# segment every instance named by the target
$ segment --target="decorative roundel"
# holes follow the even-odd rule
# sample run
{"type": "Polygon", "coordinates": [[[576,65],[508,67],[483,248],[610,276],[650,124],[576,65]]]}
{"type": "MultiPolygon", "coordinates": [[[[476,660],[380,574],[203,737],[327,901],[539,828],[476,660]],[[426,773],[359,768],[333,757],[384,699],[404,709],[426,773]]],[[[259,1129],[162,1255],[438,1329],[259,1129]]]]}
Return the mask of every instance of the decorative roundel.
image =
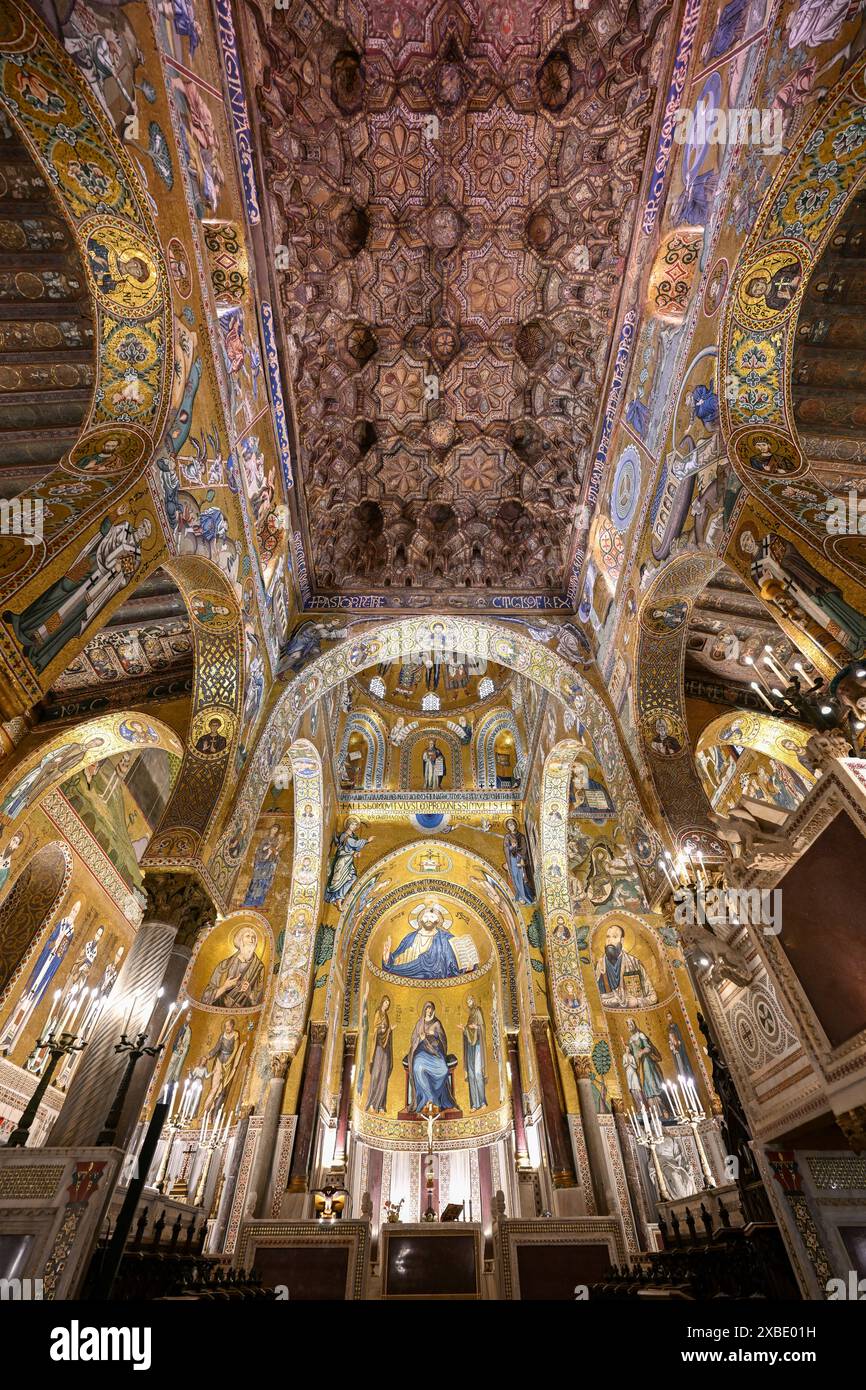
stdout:
{"type": "Polygon", "coordinates": [[[148,438],[143,432],[126,425],[119,427],[101,425],[82,435],[70,451],[67,461],[68,466],[81,473],[91,476],[108,476],[128,471],[136,466],[143,457],[148,444],[148,438]]]}
{"type": "Polygon", "coordinates": [[[640,726],[644,741],[652,753],[657,757],[667,759],[683,755],[688,746],[688,737],[684,722],[675,711],[659,708],[646,711],[641,717],[640,726]]]}
{"type": "Polygon", "coordinates": [[[624,806],[622,817],[626,836],[638,863],[645,868],[653,864],[656,857],[657,847],[654,837],[643,822],[643,818],[637,804],[630,802],[624,806]]]}
{"type": "Polygon", "coordinates": [[[734,442],[734,449],[738,462],[753,472],[775,477],[790,477],[805,470],[806,466],[804,458],[794,442],[786,433],[767,427],[751,427],[738,434],[734,442]]]}
{"type": "Polygon", "coordinates": [[[860,535],[840,535],[828,537],[824,542],[824,547],[827,553],[839,563],[858,572],[858,577],[866,578],[866,536],[860,535]]]}
{"type": "Polygon", "coordinates": [[[192,275],[189,256],[182,242],[176,237],[172,237],[167,244],[166,251],[169,269],[175,288],[180,297],[185,300],[189,298],[193,287],[192,275]]]}
{"type": "Polygon", "coordinates": [[[229,601],[225,593],[196,590],[187,595],[188,608],[194,622],[211,633],[221,633],[233,630],[237,621],[237,615],[233,603],[229,601]]]}
{"type": "Polygon", "coordinates": [[[723,256],[714,265],[708,278],[703,301],[704,314],[708,317],[713,317],[718,311],[724,298],[729,278],[729,267],[728,262],[723,256]]]}
{"type": "Polygon", "coordinates": [[[778,239],[768,246],[764,245],[751,255],[739,269],[736,309],[738,317],[751,328],[765,330],[776,327],[791,316],[801,300],[807,272],[802,249],[796,241],[778,239]]]}
{"type": "Polygon", "coordinates": [[[623,562],[625,549],[624,538],[620,529],[615,527],[605,518],[600,518],[596,538],[596,545],[601,563],[608,573],[617,578],[623,562]]]}
{"type": "Polygon", "coordinates": [[[760,985],[753,988],[752,1011],[754,1019],[760,1029],[765,1046],[772,1051],[776,1051],[781,1045],[783,1040],[781,1023],[778,1011],[769,993],[760,985]]]}
{"type": "Polygon", "coordinates": [[[514,660],[517,649],[516,645],[511,639],[496,637],[491,644],[493,658],[504,664],[508,665],[514,660]]]}
{"type": "Polygon", "coordinates": [[[226,706],[210,706],[196,714],[191,727],[190,740],[193,749],[200,757],[214,759],[223,757],[232,741],[236,726],[236,719],[233,711],[226,706]]]}
{"type": "Polygon", "coordinates": [[[150,317],[158,306],[161,289],[159,268],[149,247],[136,227],[122,218],[99,216],[88,220],[85,233],[85,252],[99,303],[109,314],[119,318],[140,320],[150,317]]]}
{"type": "Polygon", "coordinates": [[[615,527],[621,532],[626,530],[635,513],[639,497],[641,470],[639,453],[635,445],[628,445],[620,456],[615,469],[611,491],[610,506],[611,518],[615,527]]]}
{"type": "Polygon", "coordinates": [[[757,1065],[762,1060],[764,1053],[764,1047],[756,1029],[752,1014],[744,1001],[739,1001],[732,1011],[731,1022],[732,1031],[740,1051],[749,1066],[757,1065]]]}

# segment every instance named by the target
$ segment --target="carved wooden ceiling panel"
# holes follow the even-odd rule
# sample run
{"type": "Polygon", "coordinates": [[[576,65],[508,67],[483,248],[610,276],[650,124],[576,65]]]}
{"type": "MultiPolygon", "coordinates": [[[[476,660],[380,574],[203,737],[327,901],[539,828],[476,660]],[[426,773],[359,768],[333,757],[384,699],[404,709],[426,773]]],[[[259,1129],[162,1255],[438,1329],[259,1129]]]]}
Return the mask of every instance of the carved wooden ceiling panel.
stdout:
{"type": "Polygon", "coordinates": [[[319,9],[305,2],[267,13],[270,64],[258,91],[286,353],[290,369],[305,532],[315,592],[384,590],[562,592],[583,478],[591,454],[656,95],[651,66],[666,0],[605,0],[574,17],[570,0],[503,4],[367,0],[319,9]]]}

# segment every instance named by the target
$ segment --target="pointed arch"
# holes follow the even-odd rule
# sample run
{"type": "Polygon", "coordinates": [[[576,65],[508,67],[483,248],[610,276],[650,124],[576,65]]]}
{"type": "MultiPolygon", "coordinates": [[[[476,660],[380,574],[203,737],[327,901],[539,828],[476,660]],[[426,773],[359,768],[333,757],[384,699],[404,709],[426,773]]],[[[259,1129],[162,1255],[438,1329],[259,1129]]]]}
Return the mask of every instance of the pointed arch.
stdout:
{"type": "Polygon", "coordinates": [[[40,847],[25,864],[0,907],[0,1000],[7,998],[26,967],[29,958],[41,935],[61,906],[71,879],[73,864],[72,854],[66,844],[56,841],[40,847]]]}
{"type": "Polygon", "coordinates": [[[308,739],[299,739],[292,743],[284,755],[284,764],[290,768],[294,791],[294,840],[292,873],[282,951],[270,1020],[268,1047],[272,1053],[286,1052],[293,1055],[303,1036],[314,963],[314,947],[320,908],[324,845],[324,810],[322,764],[319,752],[308,739]]]}
{"type": "MultiPolygon", "coordinates": [[[[486,858],[462,845],[447,844],[444,840],[425,838],[399,846],[369,866],[359,879],[342,909],[336,933],[335,969],[329,977],[325,1008],[327,1016],[332,1017],[338,1002],[334,996],[334,979],[344,991],[343,1026],[354,1026],[357,1022],[357,994],[363,950],[378,913],[370,909],[379,906],[379,900],[370,897],[371,888],[396,860],[418,851],[426,852],[437,851],[450,856],[457,852],[477,868],[481,877],[476,876],[476,889],[466,890],[474,908],[485,922],[498,916],[505,925],[505,932],[497,928],[497,936],[513,957],[514,965],[508,991],[502,996],[513,1003],[513,1026],[517,1026],[521,1014],[527,1022],[531,1014],[533,997],[529,945],[524,921],[515,910],[512,892],[502,873],[486,858]]],[[[441,881],[434,890],[425,879],[410,882],[411,892],[449,891],[452,885],[441,881]]]]}
{"type": "MultiPolygon", "coordinates": [[[[67,457],[29,491],[34,502],[44,502],[43,537],[40,544],[25,548],[0,539],[0,598],[3,612],[17,619],[46,592],[48,575],[68,573],[88,531],[97,542],[101,525],[122,520],[117,506],[148,467],[166,425],[175,373],[175,353],[169,281],[166,264],[141,179],[78,67],[28,7],[11,0],[4,8],[4,27],[0,51],[0,108],[22,138],[58,202],[77,244],[95,311],[96,382],[83,432],[67,457]],[[98,455],[110,439],[119,466],[87,491],[75,510],[52,499],[54,487],[83,477],[70,459],[98,455]],[[121,335],[133,335],[144,347],[143,365],[138,372],[139,398],[133,411],[122,390],[125,369],[116,349],[121,335]],[[137,263],[138,271],[132,312],[126,304],[129,284],[114,285],[101,268],[104,258],[119,255],[137,263]],[[81,182],[58,153],[73,144],[79,165],[91,161],[101,177],[81,182]],[[25,99],[31,86],[49,93],[52,106],[25,99]],[[57,133],[65,129],[65,145],[57,133]]],[[[60,651],[37,666],[23,643],[12,635],[12,621],[0,625],[0,650],[5,658],[7,679],[0,683],[0,711],[8,718],[29,707],[48,689],[55,674],[75,656],[108,614],[103,606],[60,651]]],[[[154,567],[165,548],[161,541],[139,550],[141,578],[154,567]]],[[[140,493],[138,521],[156,524],[140,493]]],[[[108,600],[116,605],[121,589],[108,600]]]]}
{"type": "Polygon", "coordinates": [[[281,753],[301,715],[335,686],[378,663],[400,659],[401,653],[429,647],[431,622],[442,627],[440,642],[517,671],[553,695],[578,717],[602,762],[611,792],[619,805],[630,808],[630,834],[640,837],[648,852],[637,856],[648,898],[666,882],[658,864],[660,841],[646,814],[639,785],[621,741],[609,700],[596,671],[579,670],[539,641],[515,628],[476,618],[428,615],[395,620],[356,637],[349,637],[309,663],[287,685],[261,730],[256,749],[247,763],[231,817],[213,843],[206,867],[215,891],[226,897],[238,872],[249,838],[281,753]]]}
{"type": "Polygon", "coordinates": [[[480,788],[495,788],[497,784],[495,757],[495,742],[499,734],[506,731],[510,732],[514,740],[516,752],[516,769],[520,781],[525,767],[526,751],[513,710],[500,708],[492,710],[484,716],[476,732],[475,758],[477,783],[480,788]]]}
{"type": "Polygon", "coordinates": [[[401,789],[409,789],[412,754],[417,744],[423,740],[434,739],[447,745],[450,752],[452,790],[463,790],[462,746],[456,735],[441,727],[430,725],[414,731],[405,739],[401,748],[400,762],[399,785],[401,789]]]}
{"type": "Polygon", "coordinates": [[[572,927],[573,916],[569,885],[567,841],[568,828],[569,790],[574,763],[585,750],[576,739],[564,739],[554,746],[546,758],[542,775],[540,830],[542,869],[541,899],[544,918],[551,1010],[560,1043],[566,1055],[587,1055],[591,1051],[593,1034],[588,1003],[585,994],[575,933],[572,927]],[[555,929],[565,923],[568,933],[555,929]]]}
{"type": "MultiPolygon", "coordinates": [[[[740,552],[742,501],[759,500],[763,513],[758,519],[768,531],[774,531],[780,517],[786,530],[807,543],[826,575],[841,569],[854,607],[862,612],[866,604],[862,565],[835,545],[821,516],[833,497],[800,440],[792,394],[794,351],[803,296],[841,218],[866,181],[866,128],[862,120],[866,55],[860,55],[805,121],[777,169],[731,275],[720,336],[719,378],[726,386],[719,394],[721,435],[742,490],[728,534],[726,557],[749,586],[758,592],[751,561],[740,552]],[[808,509],[786,499],[775,476],[752,468],[753,443],[760,437],[771,443],[775,457],[783,461],[786,481],[803,478],[812,496],[808,509]],[[783,267],[794,287],[789,297],[773,303],[754,284],[767,280],[783,267]]],[[[831,676],[840,663],[833,654],[802,631],[796,639],[825,676],[831,676]]],[[[784,613],[779,622],[791,635],[798,630],[784,613]]],[[[796,498],[800,491],[794,486],[788,490],[796,498]]]]}
{"type": "Polygon", "coordinates": [[[778,718],[755,711],[733,710],[711,721],[702,731],[695,745],[695,760],[697,772],[708,795],[714,795],[721,787],[713,788],[713,776],[721,765],[711,757],[714,750],[735,744],[745,750],[751,750],[787,767],[809,788],[814,782],[816,775],[801,762],[799,754],[805,749],[813,730],[792,720],[778,718]]]}
{"type": "Polygon", "coordinates": [[[182,556],[166,562],[164,567],[175,581],[188,610],[194,649],[194,679],[189,728],[183,764],[172,794],[143,859],[143,867],[162,868],[194,867],[206,879],[199,857],[200,845],[234,789],[231,773],[240,736],[246,658],[242,617],[234,589],[226,575],[212,561],[200,556],[182,556]],[[214,725],[221,748],[207,738],[214,725]]]}
{"type": "Polygon", "coordinates": [[[386,731],[384,722],[378,712],[365,710],[352,713],[347,719],[341,740],[338,755],[338,775],[342,770],[346,759],[350,737],[353,732],[359,732],[363,737],[367,747],[367,757],[364,770],[363,790],[379,789],[383,787],[386,755],[386,731]]]}
{"type": "Polygon", "coordinates": [[[161,748],[177,756],[183,754],[183,744],[173,730],[162,721],[136,711],[121,711],[89,720],[44,741],[34,750],[24,755],[0,785],[0,820],[11,822],[30,812],[41,799],[86,766],[121,753],[150,748],[161,748]]]}
{"type": "Polygon", "coordinates": [[[703,833],[705,853],[724,859],[724,849],[714,832],[709,817],[710,807],[694,764],[687,726],[683,674],[689,619],[694,602],[724,562],[714,554],[694,552],[674,558],[663,570],[644,598],[639,611],[639,632],[635,674],[638,726],[644,755],[658,804],[679,849],[685,836],[703,833]],[[652,745],[660,720],[664,724],[670,738],[679,745],[679,752],[659,754],[652,745]]]}

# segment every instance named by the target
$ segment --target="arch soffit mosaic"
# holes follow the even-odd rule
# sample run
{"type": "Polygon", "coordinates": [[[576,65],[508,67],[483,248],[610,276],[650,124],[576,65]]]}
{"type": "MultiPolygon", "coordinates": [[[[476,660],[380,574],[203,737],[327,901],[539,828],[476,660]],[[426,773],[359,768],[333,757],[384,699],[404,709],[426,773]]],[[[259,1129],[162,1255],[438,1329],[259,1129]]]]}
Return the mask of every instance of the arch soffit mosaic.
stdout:
{"type": "Polygon", "coordinates": [[[0,906],[0,1001],[8,997],[23,974],[38,943],[41,932],[62,906],[70,884],[74,865],[71,849],[63,841],[53,840],[36,847],[22,867],[0,906]],[[40,886],[33,884],[33,874],[41,868],[44,876],[53,875],[53,879],[43,884],[43,898],[36,890],[40,886]]]}
{"type": "MultiPolygon", "coordinates": [[[[857,607],[866,608],[866,572],[837,550],[830,558],[826,525],[806,517],[805,511],[820,512],[832,495],[813,475],[799,438],[792,407],[792,367],[798,318],[806,288],[841,217],[866,180],[866,128],[861,117],[866,96],[866,56],[861,56],[803,127],[786,159],[782,160],[732,274],[720,336],[719,371],[726,389],[719,392],[721,428],[729,459],[743,486],[727,531],[727,555],[746,581],[755,589],[748,564],[741,571],[733,539],[744,502],[753,497],[820,555],[823,563],[838,566],[858,588],[857,607]],[[763,272],[771,274],[785,262],[796,265],[801,282],[786,306],[770,308],[748,293],[748,285],[763,272]],[[767,435],[787,461],[783,477],[763,477],[748,466],[749,445],[756,432],[767,435]],[[807,508],[797,511],[784,493],[793,480],[800,480],[812,496],[807,508]]],[[[822,652],[817,662],[827,675],[833,672],[822,652]]]]}
{"type": "Polygon", "coordinates": [[[322,760],[317,748],[307,739],[300,739],[291,744],[284,756],[290,768],[294,790],[294,841],[292,871],[282,956],[280,960],[270,1016],[267,1045],[271,1053],[295,1053],[303,1035],[313,972],[314,945],[320,908],[324,844],[324,820],[322,760]]]}
{"type": "Polygon", "coordinates": [[[708,552],[675,557],[659,575],[641,603],[638,620],[639,632],[636,666],[637,703],[641,744],[657,803],[679,848],[682,835],[696,830],[712,836],[709,813],[711,809],[695,767],[688,733],[683,675],[689,620],[694,602],[724,563],[719,557],[708,552]],[[668,737],[679,745],[678,751],[658,751],[653,746],[659,720],[664,720],[668,737]]]}
{"type": "Polygon", "coordinates": [[[340,742],[338,764],[341,769],[347,757],[350,736],[357,731],[364,739],[367,750],[363,779],[363,789],[379,789],[383,787],[387,753],[387,731],[384,721],[377,711],[366,709],[352,712],[347,718],[340,742]]]}
{"type": "MultiPolygon", "coordinates": [[[[27,7],[9,0],[0,16],[0,107],[24,140],[73,233],[84,266],[95,311],[96,380],[89,414],[79,440],[58,467],[30,491],[44,502],[44,541],[30,548],[22,565],[20,545],[0,539],[0,598],[5,608],[14,594],[17,613],[46,588],[46,570],[61,576],[72,564],[72,547],[79,547],[83,536],[110,513],[120,515],[117,505],[141,479],[165,427],[175,358],[169,281],[159,241],[137,173],[108,124],[77,67],[27,7]],[[147,365],[140,370],[141,398],[134,423],[119,390],[124,368],[115,350],[121,335],[141,339],[147,365]],[[121,441],[115,451],[122,461],[113,475],[91,476],[74,462],[99,448],[109,434],[121,441]],[[113,276],[107,289],[96,273],[96,260],[104,253],[118,264],[136,261],[137,277],[113,276]],[[52,486],[73,479],[86,487],[77,497],[74,511],[51,500],[52,486]],[[88,159],[101,176],[97,181],[77,179],[74,170],[88,159]],[[51,101],[36,99],[37,91],[47,91],[51,101]]],[[[85,644],[104,612],[40,672],[35,671],[4,626],[0,628],[0,646],[17,689],[9,688],[2,703],[10,715],[38,700],[59,668],[66,665],[85,644]]],[[[165,552],[159,535],[139,571],[143,579],[165,552]]],[[[140,489],[142,504],[150,502],[146,484],[140,489]]]]}
{"type": "Polygon", "coordinates": [[[698,738],[695,749],[696,756],[713,747],[736,743],[784,763],[802,775],[804,770],[797,753],[804,749],[813,731],[791,720],[783,720],[758,712],[737,710],[720,716],[705,727],[698,738]],[[736,737],[724,737],[726,732],[730,735],[736,732],[736,737]]]}
{"type": "Polygon", "coordinates": [[[25,754],[0,784],[0,819],[5,827],[30,813],[42,799],[86,766],[116,755],[153,748],[160,748],[179,757],[183,754],[183,744],[174,731],[165,723],[151,716],[130,709],[88,720],[61,734],[50,737],[25,754]]]}
{"type": "Polygon", "coordinates": [[[525,764],[526,752],[515,714],[512,709],[498,708],[490,711],[484,716],[475,735],[475,758],[477,783],[479,787],[496,787],[495,754],[495,743],[499,733],[510,732],[514,741],[517,768],[522,770],[525,764]]]}
{"type": "Polygon", "coordinates": [[[234,790],[230,771],[235,764],[244,696],[246,655],[242,617],[233,586],[217,565],[203,557],[184,557],[168,560],[163,566],[175,581],[188,611],[194,649],[194,677],[188,736],[183,765],[164,813],[143,859],[144,868],[194,868],[208,883],[208,875],[199,857],[200,846],[234,790]],[[214,720],[219,726],[215,737],[210,737],[214,720]]]}

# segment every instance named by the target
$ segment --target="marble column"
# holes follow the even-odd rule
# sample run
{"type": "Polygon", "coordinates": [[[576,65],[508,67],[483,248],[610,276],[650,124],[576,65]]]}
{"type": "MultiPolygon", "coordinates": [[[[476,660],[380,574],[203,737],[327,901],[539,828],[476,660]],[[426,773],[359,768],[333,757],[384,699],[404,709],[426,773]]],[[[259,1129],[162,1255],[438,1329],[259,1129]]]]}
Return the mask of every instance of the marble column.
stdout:
{"type": "Polygon", "coordinates": [[[313,1021],[310,1025],[308,1043],[305,1056],[303,1077],[288,1189],[290,1193],[305,1193],[308,1188],[308,1173],[316,1122],[325,1042],[327,1035],[327,1024],[313,1021]]]}
{"type": "Polygon", "coordinates": [[[478,1158],[479,1188],[481,1212],[480,1216],[484,1243],[484,1259],[493,1259],[493,1238],[494,1203],[493,1194],[491,1154],[489,1146],[483,1145],[477,1150],[478,1158]]]}
{"type": "Polygon", "coordinates": [[[250,1203],[255,1217],[262,1218],[269,1216],[274,1155],[287,1079],[291,1064],[290,1054],[276,1054],[271,1059],[272,1076],[266,1087],[261,1107],[262,1123],[255,1159],[249,1182],[250,1203]]]}
{"type": "Polygon", "coordinates": [[[571,1056],[571,1062],[577,1087],[581,1125],[589,1161],[590,1173],[597,1215],[611,1215],[617,1211],[617,1203],[611,1187],[605,1145],[598,1119],[598,1115],[590,1076],[591,1064],[588,1056],[571,1056]]]}
{"type": "Polygon", "coordinates": [[[357,1048],[357,1032],[347,1031],[344,1036],[340,1094],[335,1145],[332,1167],[337,1170],[345,1170],[348,1153],[349,1116],[351,1104],[352,1078],[357,1048]]]}
{"type": "MultiPolygon", "coordinates": [[[[114,1052],[131,1004],[135,1001],[127,1036],[147,1030],[151,1042],[155,1042],[169,1005],[175,1000],[195,937],[214,918],[214,906],[196,879],[183,873],[146,873],[147,906],[107,1006],[83,1052],[62,1108],[49,1135],[50,1146],[95,1145],[126,1066],[126,1056],[114,1052]],[[157,1000],[157,991],[162,987],[165,993],[157,1000]]],[[[156,1062],[144,1056],[138,1061],[116,1136],[116,1147],[126,1147],[133,1129],[156,1062]]]]}
{"type": "Polygon", "coordinates": [[[560,1098],[560,1088],[546,1019],[537,1018],[532,1020],[532,1033],[535,1047],[541,1091],[542,1110],[547,1137],[553,1183],[555,1187],[570,1188],[578,1185],[574,1167],[570,1137],[560,1098]]]}
{"type": "Polygon", "coordinates": [[[516,1165],[519,1170],[527,1170],[530,1166],[530,1159],[525,1121],[525,1107],[518,1036],[516,1032],[508,1032],[507,1037],[507,1057],[510,1077],[516,1165]]]}
{"type": "Polygon", "coordinates": [[[613,1101],[611,1106],[614,1116],[616,1130],[633,1218],[640,1248],[647,1251],[651,1248],[649,1231],[650,1215],[648,1210],[639,1172],[635,1160],[630,1135],[630,1129],[622,1102],[613,1101]]]}
{"type": "Polygon", "coordinates": [[[208,1248],[215,1253],[222,1253],[235,1195],[239,1174],[247,1139],[252,1111],[251,1107],[244,1110],[239,1119],[233,1144],[229,1163],[225,1173],[225,1180],[220,1200],[215,1229],[208,1248]]]}

